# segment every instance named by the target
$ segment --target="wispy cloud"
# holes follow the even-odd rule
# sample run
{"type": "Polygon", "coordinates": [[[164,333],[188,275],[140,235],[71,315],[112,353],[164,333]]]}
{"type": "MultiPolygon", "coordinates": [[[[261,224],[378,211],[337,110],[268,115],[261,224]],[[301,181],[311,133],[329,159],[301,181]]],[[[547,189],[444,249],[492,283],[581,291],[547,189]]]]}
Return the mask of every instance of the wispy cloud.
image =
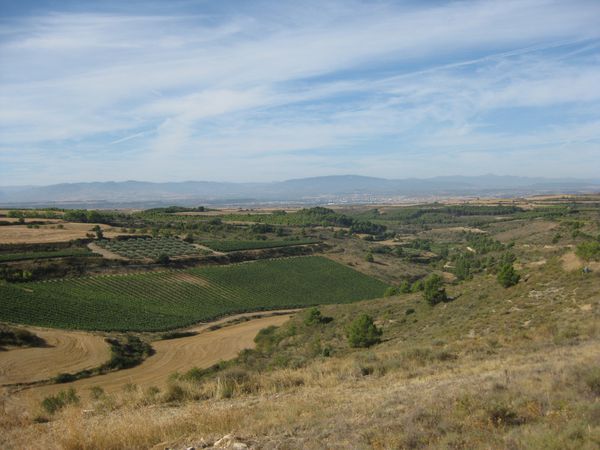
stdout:
{"type": "Polygon", "coordinates": [[[505,173],[592,176],[592,166],[572,163],[570,154],[579,152],[600,162],[598,115],[600,111],[600,30],[597,25],[600,4],[593,1],[520,0],[514,1],[372,3],[355,1],[317,2],[244,2],[218,5],[175,3],[175,7],[141,15],[134,6],[124,11],[121,2],[103,3],[102,11],[36,10],[3,20],[0,26],[0,184],[131,178],[131,171],[121,166],[134,166],[137,179],[277,179],[317,174],[351,172],[394,177],[494,171],[500,158],[505,173]],[[553,159],[534,165],[543,146],[553,159]]]}

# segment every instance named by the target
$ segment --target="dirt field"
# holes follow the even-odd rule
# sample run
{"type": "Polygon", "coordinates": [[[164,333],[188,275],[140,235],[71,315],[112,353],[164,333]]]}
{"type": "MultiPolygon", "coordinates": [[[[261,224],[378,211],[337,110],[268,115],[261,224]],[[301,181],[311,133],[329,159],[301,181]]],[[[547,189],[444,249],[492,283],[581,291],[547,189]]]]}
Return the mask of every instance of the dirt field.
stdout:
{"type": "Polygon", "coordinates": [[[65,372],[75,372],[96,367],[107,361],[110,356],[109,347],[103,337],[82,332],[34,328],[27,328],[45,340],[48,346],[37,348],[21,348],[0,352],[0,385],[16,383],[22,383],[36,381],[49,378],[65,372]]]}
{"type": "Polygon", "coordinates": [[[85,238],[87,233],[90,233],[92,228],[96,225],[100,225],[104,232],[105,237],[110,238],[128,233],[121,233],[116,229],[104,224],[82,223],[61,222],[62,229],[55,224],[49,225],[40,225],[39,228],[29,228],[25,225],[17,225],[0,227],[0,244],[15,243],[38,243],[61,242],[77,239],[85,238]]]}
{"type": "Polygon", "coordinates": [[[218,323],[222,323],[232,319],[232,317],[198,327],[190,330],[200,332],[193,336],[169,340],[157,341],[152,344],[156,353],[139,366],[66,384],[44,386],[23,390],[11,399],[9,403],[15,405],[22,402],[33,403],[46,396],[71,387],[87,397],[87,391],[94,386],[99,386],[108,392],[115,392],[120,391],[129,383],[135,384],[145,388],[152,386],[164,387],[169,375],[177,371],[183,372],[195,367],[206,368],[220,361],[234,358],[241,350],[254,347],[254,338],[261,329],[272,325],[279,326],[289,319],[289,315],[278,315],[255,319],[224,327],[214,331],[208,331],[207,328],[218,323]]]}

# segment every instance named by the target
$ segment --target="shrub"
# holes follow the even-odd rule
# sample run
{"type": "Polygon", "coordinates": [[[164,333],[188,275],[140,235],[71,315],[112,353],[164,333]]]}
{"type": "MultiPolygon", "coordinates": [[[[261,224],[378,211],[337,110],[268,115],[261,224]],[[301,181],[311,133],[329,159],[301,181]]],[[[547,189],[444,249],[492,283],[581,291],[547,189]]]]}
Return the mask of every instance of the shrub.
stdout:
{"type": "Polygon", "coordinates": [[[159,264],[164,265],[168,265],[170,262],[171,261],[169,255],[165,253],[163,253],[159,255],[156,261],[159,264]]]}
{"type": "Polygon", "coordinates": [[[97,400],[101,399],[105,394],[104,390],[101,387],[97,386],[92,386],[90,389],[90,395],[92,399],[97,400]]]}
{"type": "Polygon", "coordinates": [[[584,242],[579,244],[576,249],[576,254],[581,258],[587,261],[592,260],[600,260],[600,242],[594,241],[590,241],[588,242],[584,242]]]}
{"type": "Polygon", "coordinates": [[[410,293],[411,291],[411,287],[408,281],[406,280],[404,280],[400,285],[399,289],[400,293],[410,293]]]}
{"type": "Polygon", "coordinates": [[[398,288],[391,286],[384,291],[384,297],[390,297],[398,294],[398,288]]]}
{"type": "Polygon", "coordinates": [[[323,316],[318,308],[314,307],[308,310],[306,315],[304,319],[304,323],[309,326],[319,324],[332,322],[330,321],[334,320],[330,317],[323,316]]]}
{"type": "Polygon", "coordinates": [[[53,378],[56,383],[66,383],[71,382],[76,380],[76,376],[72,374],[68,373],[60,373],[60,374],[53,378]]]}
{"type": "Polygon", "coordinates": [[[380,342],[381,340],[382,330],[376,327],[371,317],[366,314],[362,314],[353,321],[346,330],[348,340],[351,347],[369,347],[380,342]]]}
{"type": "Polygon", "coordinates": [[[504,264],[501,268],[497,276],[498,282],[505,288],[507,288],[517,284],[520,279],[520,275],[516,272],[511,264],[504,264]]]}
{"type": "Polygon", "coordinates": [[[422,291],[424,287],[423,282],[422,280],[416,280],[411,286],[411,292],[417,292],[422,291]]]}
{"type": "Polygon", "coordinates": [[[600,367],[596,367],[589,370],[585,375],[584,379],[587,386],[594,395],[600,396],[600,367]]]}
{"type": "Polygon", "coordinates": [[[373,253],[372,252],[368,252],[365,257],[365,261],[370,262],[368,263],[373,263],[374,261],[373,253]]]}
{"type": "Polygon", "coordinates": [[[423,287],[423,295],[425,300],[432,306],[439,304],[438,303],[447,301],[447,295],[445,290],[443,286],[443,281],[441,277],[436,274],[432,274],[426,278],[423,287]]]}
{"type": "Polygon", "coordinates": [[[43,399],[41,403],[42,408],[49,414],[53,414],[70,404],[79,404],[79,398],[76,393],[75,389],[71,388],[65,391],[60,391],[57,395],[53,396],[49,396],[43,399]]]}

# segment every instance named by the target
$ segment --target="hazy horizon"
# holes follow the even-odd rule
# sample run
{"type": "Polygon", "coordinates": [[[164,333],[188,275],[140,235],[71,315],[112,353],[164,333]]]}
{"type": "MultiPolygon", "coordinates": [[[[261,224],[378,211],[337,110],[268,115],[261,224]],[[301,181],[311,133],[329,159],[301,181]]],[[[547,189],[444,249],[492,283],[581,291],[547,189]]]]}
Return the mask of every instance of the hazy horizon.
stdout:
{"type": "Polygon", "coordinates": [[[84,181],[66,182],[61,182],[46,184],[0,184],[0,188],[15,187],[45,187],[54,185],[71,184],[117,183],[152,183],[156,184],[189,183],[201,182],[212,183],[235,184],[248,184],[252,183],[259,184],[273,184],[299,180],[309,180],[315,178],[341,178],[345,177],[372,178],[390,181],[419,180],[424,181],[439,178],[472,178],[472,179],[489,177],[504,178],[541,179],[550,181],[557,180],[569,180],[581,182],[586,181],[594,181],[600,183],[600,176],[592,177],[546,177],[542,176],[536,177],[488,173],[476,175],[467,175],[459,174],[443,175],[427,177],[401,177],[395,178],[379,177],[354,173],[348,173],[346,174],[310,176],[306,177],[297,177],[285,179],[278,179],[259,182],[253,181],[214,179],[192,179],[153,181],[142,179],[105,180],[101,181],[92,179],[84,181]]]}
{"type": "Polygon", "coordinates": [[[286,2],[90,1],[2,1],[0,25],[0,186],[130,180],[173,182],[188,180],[267,182],[318,176],[355,174],[394,179],[497,173],[544,178],[595,178],[600,164],[600,3],[584,0],[569,2],[546,0],[453,2],[379,1],[286,2]]]}

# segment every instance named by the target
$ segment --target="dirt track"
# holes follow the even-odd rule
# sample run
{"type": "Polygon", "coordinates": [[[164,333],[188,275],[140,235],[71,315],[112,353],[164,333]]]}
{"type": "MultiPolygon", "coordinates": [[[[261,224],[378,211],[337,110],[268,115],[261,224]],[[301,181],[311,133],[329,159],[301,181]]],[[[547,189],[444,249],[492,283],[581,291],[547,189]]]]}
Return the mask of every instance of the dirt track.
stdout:
{"type": "Polygon", "coordinates": [[[27,389],[17,395],[23,399],[32,401],[68,388],[73,387],[85,397],[92,386],[99,386],[108,392],[114,392],[122,389],[126,384],[131,383],[144,387],[154,386],[163,387],[167,381],[168,376],[176,371],[186,371],[194,367],[208,367],[220,361],[234,358],[241,350],[254,347],[254,338],[260,329],[273,325],[279,326],[289,319],[289,314],[255,319],[224,327],[214,331],[208,331],[208,327],[214,323],[197,327],[194,331],[199,331],[198,335],[170,340],[157,341],[152,344],[156,353],[141,365],[133,368],[81,380],[66,384],[43,386],[27,389]]]}
{"type": "Polygon", "coordinates": [[[0,352],[0,385],[30,382],[49,378],[64,372],[75,372],[96,367],[107,361],[110,356],[109,347],[103,337],[83,332],[43,329],[29,327],[28,329],[44,339],[48,345],[47,347],[33,348],[21,348],[0,352]]]}

